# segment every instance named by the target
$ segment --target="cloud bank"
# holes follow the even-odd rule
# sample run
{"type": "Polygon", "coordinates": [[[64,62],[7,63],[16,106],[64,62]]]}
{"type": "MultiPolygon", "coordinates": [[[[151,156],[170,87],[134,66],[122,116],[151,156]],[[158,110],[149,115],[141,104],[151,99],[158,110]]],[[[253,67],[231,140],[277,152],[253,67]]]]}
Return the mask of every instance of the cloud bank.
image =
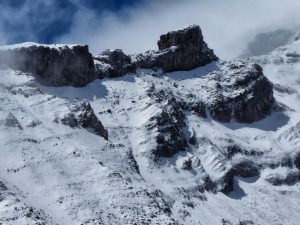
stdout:
{"type": "MultiPolygon", "coordinates": [[[[79,0],[67,0],[75,6],[77,10],[71,15],[62,17],[71,18],[69,25],[66,29],[58,33],[52,42],[69,43],[84,43],[90,45],[91,51],[95,54],[105,49],[110,48],[110,49],[121,48],[127,53],[135,53],[157,48],[156,43],[160,34],[192,24],[200,24],[206,41],[211,48],[215,49],[216,54],[222,58],[233,58],[238,56],[246,47],[248,42],[252,40],[257,33],[275,30],[280,28],[293,29],[299,25],[300,17],[300,1],[292,0],[225,0],[164,0],[140,1],[133,5],[126,5],[116,12],[105,10],[100,13],[96,11],[91,7],[79,0]]],[[[35,31],[27,35],[34,40],[35,31]]],[[[54,11],[52,15],[56,18],[60,18],[59,14],[54,11]]],[[[11,38],[4,35],[5,43],[11,38]]],[[[27,15],[21,15],[16,16],[21,19],[27,15]]],[[[66,10],[61,15],[67,14],[70,11],[66,10]]],[[[47,7],[52,8],[49,2],[47,7]]],[[[53,18],[48,18],[48,21],[53,20],[53,18]]]]}
{"type": "Polygon", "coordinates": [[[293,0],[230,0],[226,1],[220,0],[189,0],[185,1],[171,0],[163,1],[155,0],[143,3],[133,8],[125,9],[120,14],[108,13],[98,16],[86,9],[81,10],[75,15],[73,23],[69,33],[58,39],[61,42],[72,42],[85,43],[89,44],[93,52],[96,53],[107,48],[121,48],[128,53],[133,53],[143,51],[149,49],[156,49],[156,42],[160,34],[191,24],[199,24],[203,30],[204,36],[210,47],[214,49],[219,56],[223,58],[233,58],[239,55],[243,49],[245,49],[248,42],[253,39],[257,33],[282,28],[293,29],[297,24],[300,18],[300,2],[293,0]]]}

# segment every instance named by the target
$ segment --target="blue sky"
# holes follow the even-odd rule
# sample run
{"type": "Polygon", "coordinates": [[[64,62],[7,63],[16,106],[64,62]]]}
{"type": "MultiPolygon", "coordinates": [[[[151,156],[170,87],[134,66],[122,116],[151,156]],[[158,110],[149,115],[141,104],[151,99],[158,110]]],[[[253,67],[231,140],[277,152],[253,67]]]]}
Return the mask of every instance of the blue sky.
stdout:
{"type": "Polygon", "coordinates": [[[74,44],[89,44],[91,53],[96,54],[108,48],[112,49],[121,48],[127,53],[136,53],[157,48],[156,44],[160,34],[192,24],[200,25],[206,41],[220,58],[230,59],[239,55],[247,46],[248,42],[252,40],[257,33],[272,31],[284,28],[299,30],[300,12],[300,1],[296,0],[195,0],[0,0],[0,44],[7,44],[23,42],[28,42],[74,44]]]}
{"type": "Polygon", "coordinates": [[[1,13],[0,17],[2,26],[2,32],[9,36],[8,42],[11,43],[19,42],[32,41],[46,43],[51,43],[58,37],[69,32],[75,14],[84,7],[92,11],[99,16],[104,12],[108,11],[117,13],[125,7],[132,7],[143,0],[0,0],[0,12],[6,11],[11,13],[1,13]],[[17,19],[18,15],[22,15],[22,18],[17,19]],[[27,34],[31,31],[31,35],[27,34]]]}

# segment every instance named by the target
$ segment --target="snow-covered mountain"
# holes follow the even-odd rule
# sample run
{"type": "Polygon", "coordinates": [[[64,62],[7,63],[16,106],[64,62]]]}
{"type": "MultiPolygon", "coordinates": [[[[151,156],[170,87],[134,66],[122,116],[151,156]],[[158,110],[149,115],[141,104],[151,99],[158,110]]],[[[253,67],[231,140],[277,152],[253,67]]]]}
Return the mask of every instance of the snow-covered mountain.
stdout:
{"type": "Polygon", "coordinates": [[[297,34],[290,43],[275,50],[269,55],[254,57],[247,60],[222,61],[218,59],[204,41],[199,26],[193,26],[163,35],[158,43],[159,50],[131,56],[126,55],[120,50],[106,51],[92,58],[86,46],[41,45],[33,43],[0,47],[1,76],[0,89],[0,223],[13,225],[36,224],[66,225],[74,224],[171,224],[234,225],[298,225],[300,220],[300,57],[300,38],[297,34]]]}

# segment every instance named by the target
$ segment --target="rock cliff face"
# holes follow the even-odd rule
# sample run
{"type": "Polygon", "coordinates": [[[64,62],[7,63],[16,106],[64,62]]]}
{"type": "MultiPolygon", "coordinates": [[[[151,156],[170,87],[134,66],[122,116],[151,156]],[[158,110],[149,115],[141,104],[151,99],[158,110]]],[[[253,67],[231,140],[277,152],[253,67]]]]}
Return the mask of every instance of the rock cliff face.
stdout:
{"type": "Polygon", "coordinates": [[[180,87],[174,88],[175,95],[185,110],[194,113],[199,116],[205,118],[209,115],[214,119],[218,121],[227,123],[233,120],[242,123],[251,123],[259,120],[270,114],[274,105],[273,89],[273,85],[264,75],[261,67],[257,64],[243,60],[236,60],[232,61],[220,61],[217,68],[205,76],[199,76],[193,83],[187,82],[185,87],[190,91],[187,95],[176,90],[180,87]]]}
{"type": "Polygon", "coordinates": [[[181,71],[189,70],[193,69],[197,67],[206,65],[214,61],[218,60],[217,56],[214,54],[213,50],[209,49],[206,43],[203,38],[202,32],[199,26],[193,25],[181,30],[173,31],[166,34],[160,36],[160,40],[158,41],[158,45],[159,51],[149,51],[143,54],[138,55],[136,59],[136,63],[138,67],[145,68],[161,68],[164,72],[181,71]]]}
{"type": "MultiPolygon", "coordinates": [[[[218,59],[213,52],[204,41],[200,27],[193,25],[181,30],[169,32],[161,36],[158,42],[159,51],[151,51],[131,57],[125,54],[120,49],[114,50],[106,50],[93,59],[86,46],[56,46],[32,45],[28,47],[10,48],[0,50],[0,57],[1,63],[17,70],[31,73],[43,84],[51,86],[62,86],[66,85],[75,86],[83,86],[98,78],[121,76],[131,72],[135,73],[137,68],[141,68],[156,69],[160,68],[165,72],[184,70],[190,70],[214,62],[218,59]]],[[[270,112],[274,103],[272,85],[264,75],[262,69],[259,65],[240,60],[226,62],[224,61],[219,61],[219,68],[215,68],[208,76],[205,76],[200,84],[203,87],[196,93],[191,93],[190,102],[178,99],[181,105],[187,110],[191,110],[195,112],[200,116],[206,117],[208,111],[214,119],[223,122],[229,122],[233,119],[239,122],[251,123],[262,118],[270,112]],[[204,99],[198,95],[206,95],[211,97],[204,99]]]]}
{"type": "Polygon", "coordinates": [[[214,54],[213,50],[209,49],[203,38],[202,32],[199,26],[193,25],[181,30],[173,31],[160,36],[160,40],[158,42],[158,51],[151,50],[144,53],[132,56],[131,58],[118,49],[113,51],[107,50],[101,53],[99,56],[95,57],[96,63],[100,77],[110,77],[121,76],[129,72],[133,72],[138,68],[157,69],[161,69],[166,72],[190,70],[200,66],[206,65],[214,61],[218,60],[217,56],[214,54]]]}
{"type": "Polygon", "coordinates": [[[122,50],[121,49],[117,49],[115,50],[106,50],[100,54],[96,57],[95,58],[95,64],[98,72],[98,76],[99,78],[110,77],[116,77],[121,76],[130,72],[134,72],[136,68],[135,67],[132,63],[130,57],[124,54],[122,50]]]}
{"type": "Polygon", "coordinates": [[[209,79],[214,80],[215,84],[211,90],[211,93],[213,97],[208,107],[213,118],[222,122],[230,122],[231,118],[239,122],[247,123],[251,123],[260,119],[267,115],[271,112],[274,103],[272,83],[263,75],[262,69],[258,64],[249,63],[246,61],[233,61],[231,62],[224,62],[224,68],[219,72],[213,73],[209,79]]]}
{"type": "Polygon", "coordinates": [[[218,59],[214,53],[213,50],[209,49],[206,43],[203,38],[202,32],[199,26],[194,25],[184,29],[170,32],[166,34],[160,36],[160,40],[158,42],[159,51],[160,55],[158,58],[159,64],[158,66],[162,66],[162,69],[167,72],[174,71],[186,70],[190,70],[200,66],[203,66],[217,60],[218,59]]]}
{"type": "Polygon", "coordinates": [[[165,91],[161,90],[157,92],[154,90],[152,90],[147,93],[150,98],[154,100],[153,104],[159,104],[162,111],[157,115],[149,119],[156,122],[148,128],[153,129],[157,126],[157,136],[156,138],[157,146],[153,153],[156,159],[160,159],[162,157],[169,157],[179,152],[180,151],[184,151],[187,146],[187,141],[185,135],[184,137],[183,129],[186,125],[184,121],[184,112],[179,104],[174,97],[172,93],[166,93],[165,91]]]}
{"type": "Polygon", "coordinates": [[[20,47],[8,49],[0,49],[0,63],[5,65],[13,69],[25,72],[32,73],[40,83],[50,86],[84,86],[95,79],[96,79],[96,73],[93,62],[92,55],[89,53],[88,46],[83,46],[79,45],[75,46],[64,46],[56,47],[44,45],[32,44],[31,46],[25,47],[20,47]]]}
{"type": "Polygon", "coordinates": [[[106,140],[108,140],[108,135],[107,131],[103,126],[101,122],[97,117],[94,112],[89,102],[85,102],[74,103],[70,109],[70,113],[69,113],[59,120],[64,124],[67,125],[73,128],[76,127],[81,126],[81,127],[91,131],[96,134],[102,137],[106,140]]]}

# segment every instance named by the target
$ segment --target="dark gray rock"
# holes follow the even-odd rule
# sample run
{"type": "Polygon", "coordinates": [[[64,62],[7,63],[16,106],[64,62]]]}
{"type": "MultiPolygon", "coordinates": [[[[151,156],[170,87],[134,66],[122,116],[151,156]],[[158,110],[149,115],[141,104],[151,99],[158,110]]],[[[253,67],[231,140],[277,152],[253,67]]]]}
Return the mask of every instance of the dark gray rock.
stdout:
{"type": "Polygon", "coordinates": [[[78,126],[78,121],[75,115],[71,113],[68,114],[64,117],[61,119],[61,122],[65,125],[67,125],[73,128],[78,126]]]}
{"type": "Polygon", "coordinates": [[[137,68],[151,69],[155,70],[163,68],[162,67],[161,63],[159,61],[159,51],[150,50],[143,53],[139,54],[134,57],[135,58],[134,63],[137,68]]]}
{"type": "Polygon", "coordinates": [[[61,123],[62,123],[69,126],[73,128],[79,126],[83,128],[87,129],[100,136],[107,140],[108,140],[108,133],[106,129],[103,126],[101,122],[97,117],[94,112],[89,102],[84,101],[84,102],[77,103],[72,107],[71,112],[67,114],[67,115],[60,119],[61,123]]]}
{"type": "Polygon", "coordinates": [[[11,113],[9,113],[5,119],[4,125],[7,127],[14,127],[20,129],[18,130],[23,130],[23,128],[16,117],[11,113]]]}
{"type": "Polygon", "coordinates": [[[300,172],[298,171],[291,171],[283,177],[276,174],[273,174],[267,177],[266,179],[267,181],[275,186],[288,185],[290,186],[295,184],[300,181],[300,172]]]}
{"type": "Polygon", "coordinates": [[[197,137],[195,131],[193,131],[191,135],[188,139],[189,144],[194,145],[198,144],[197,143],[197,137]]]}
{"type": "Polygon", "coordinates": [[[274,84],[273,86],[274,90],[275,90],[281,93],[285,93],[290,95],[295,94],[297,94],[297,91],[296,90],[289,87],[284,86],[279,84],[274,84]]]}
{"type": "Polygon", "coordinates": [[[258,150],[251,149],[247,149],[243,148],[236,144],[233,144],[226,147],[225,154],[226,158],[230,159],[236,155],[239,154],[245,156],[262,156],[264,153],[258,150]]]}
{"type": "Polygon", "coordinates": [[[105,129],[100,121],[95,114],[91,106],[88,102],[83,102],[79,105],[78,110],[79,112],[78,117],[78,121],[79,125],[85,128],[93,129],[95,133],[103,137],[107,140],[108,140],[108,134],[106,129],[105,129]]]}
{"type": "Polygon", "coordinates": [[[217,56],[214,54],[213,50],[209,49],[203,38],[202,32],[199,26],[193,25],[181,30],[173,31],[166,34],[160,36],[160,40],[158,41],[158,45],[159,51],[149,51],[143,54],[137,55],[136,59],[136,63],[137,67],[146,68],[161,68],[165,72],[188,70],[194,69],[194,68],[206,65],[214,61],[218,60],[217,56]]]}
{"type": "Polygon", "coordinates": [[[126,73],[133,72],[138,68],[155,69],[161,69],[166,72],[185,70],[190,70],[210,63],[214,61],[218,60],[213,51],[214,50],[209,49],[206,43],[204,42],[201,30],[199,26],[193,25],[181,30],[170,32],[161,36],[158,42],[158,51],[151,50],[131,57],[125,54],[120,49],[112,50],[107,50],[101,53],[99,56],[95,57],[97,70],[100,78],[107,77],[115,77],[125,75],[126,73]],[[134,57],[134,60],[130,59],[134,57]]]}
{"type": "Polygon", "coordinates": [[[139,166],[133,155],[132,150],[131,148],[130,151],[127,152],[126,155],[129,166],[130,165],[134,172],[140,175],[140,171],[139,166]]]}
{"type": "Polygon", "coordinates": [[[292,168],[293,166],[293,162],[291,158],[287,153],[286,155],[284,155],[280,161],[280,166],[283,167],[287,167],[292,168]]]}
{"type": "Polygon", "coordinates": [[[131,59],[128,55],[125,55],[121,49],[117,49],[112,51],[108,49],[104,51],[96,57],[95,56],[96,64],[96,68],[98,73],[98,77],[100,78],[109,77],[116,77],[124,75],[130,72],[134,72],[136,68],[134,64],[132,64],[131,59]]]}
{"type": "Polygon", "coordinates": [[[4,191],[8,190],[8,189],[4,183],[0,181],[0,191],[4,191]]]}
{"type": "Polygon", "coordinates": [[[203,102],[199,101],[195,101],[196,98],[197,100],[196,96],[192,95],[190,96],[188,96],[188,101],[183,101],[183,99],[180,103],[181,106],[184,110],[189,111],[195,114],[200,117],[207,118],[206,108],[206,104],[203,102]]]}
{"type": "Polygon", "coordinates": [[[230,122],[230,121],[232,118],[232,109],[229,104],[229,100],[224,97],[225,96],[219,95],[213,102],[210,106],[210,112],[213,118],[221,122],[230,122]]]}
{"type": "Polygon", "coordinates": [[[152,90],[147,93],[156,103],[162,103],[162,112],[158,115],[151,118],[150,120],[155,122],[150,127],[149,125],[148,129],[153,129],[155,125],[158,130],[158,134],[156,138],[157,146],[154,152],[155,158],[158,159],[162,157],[169,157],[175,154],[180,151],[184,151],[187,145],[187,141],[185,135],[184,137],[183,129],[185,126],[184,117],[184,113],[180,105],[171,93],[167,93],[162,90],[158,92],[152,90]]]}
{"type": "Polygon", "coordinates": [[[295,157],[294,160],[294,164],[297,169],[300,170],[300,152],[298,152],[295,157]]]}
{"type": "Polygon", "coordinates": [[[243,160],[245,161],[240,162],[233,166],[232,170],[233,170],[235,175],[240,176],[244,178],[254,177],[259,175],[259,171],[257,166],[252,162],[251,161],[243,160]]]}
{"type": "Polygon", "coordinates": [[[239,122],[247,123],[251,123],[261,119],[270,113],[274,105],[273,88],[271,83],[263,74],[262,68],[256,64],[251,64],[245,61],[234,61],[225,63],[227,71],[217,73],[210,78],[215,80],[217,84],[211,90],[213,98],[212,102],[209,105],[209,109],[212,116],[215,119],[222,122],[230,122],[231,118],[239,122]]]}
{"type": "Polygon", "coordinates": [[[253,95],[250,100],[246,94],[246,93],[238,98],[234,99],[234,113],[234,117],[240,122],[251,123],[261,119],[267,115],[270,114],[274,103],[273,92],[271,83],[264,77],[256,82],[248,94],[253,95]]]}
{"type": "Polygon", "coordinates": [[[236,225],[254,225],[254,222],[250,220],[241,220],[243,221],[238,221],[240,222],[236,225]]]}
{"type": "Polygon", "coordinates": [[[273,95],[273,84],[264,76],[262,68],[256,64],[246,60],[234,60],[232,61],[221,61],[216,65],[216,69],[210,73],[204,76],[193,75],[198,78],[194,80],[198,85],[193,87],[190,94],[183,94],[175,89],[174,94],[183,109],[204,118],[207,118],[208,114],[214,119],[221,122],[229,122],[232,120],[243,123],[251,123],[259,120],[270,114],[274,109],[276,105],[273,95]]]}
{"type": "Polygon", "coordinates": [[[221,190],[222,192],[226,194],[232,191],[233,191],[233,180],[234,176],[239,176],[244,178],[248,178],[258,176],[260,172],[259,171],[257,166],[252,162],[248,160],[245,160],[233,165],[230,170],[227,171],[224,176],[219,182],[223,187],[221,190]]]}
{"type": "Polygon", "coordinates": [[[187,170],[191,170],[192,168],[192,160],[189,158],[185,158],[182,163],[182,169],[187,170]]]}
{"type": "Polygon", "coordinates": [[[55,48],[47,45],[33,45],[29,47],[16,48],[5,50],[0,50],[0,64],[3,64],[13,69],[25,72],[32,73],[39,82],[45,85],[52,86],[84,86],[95,79],[96,79],[96,73],[92,56],[89,52],[88,46],[64,46],[55,48]]]}
{"type": "Polygon", "coordinates": [[[158,42],[159,51],[163,52],[162,53],[159,60],[162,65],[162,69],[167,72],[171,71],[186,70],[194,69],[194,68],[208,64],[218,59],[214,54],[213,50],[209,49],[203,38],[202,32],[199,26],[193,25],[181,30],[169,32],[166,34],[160,36],[160,40],[158,42]]]}
{"type": "Polygon", "coordinates": [[[221,221],[222,225],[233,225],[233,223],[232,223],[228,220],[222,219],[221,221]]]}

